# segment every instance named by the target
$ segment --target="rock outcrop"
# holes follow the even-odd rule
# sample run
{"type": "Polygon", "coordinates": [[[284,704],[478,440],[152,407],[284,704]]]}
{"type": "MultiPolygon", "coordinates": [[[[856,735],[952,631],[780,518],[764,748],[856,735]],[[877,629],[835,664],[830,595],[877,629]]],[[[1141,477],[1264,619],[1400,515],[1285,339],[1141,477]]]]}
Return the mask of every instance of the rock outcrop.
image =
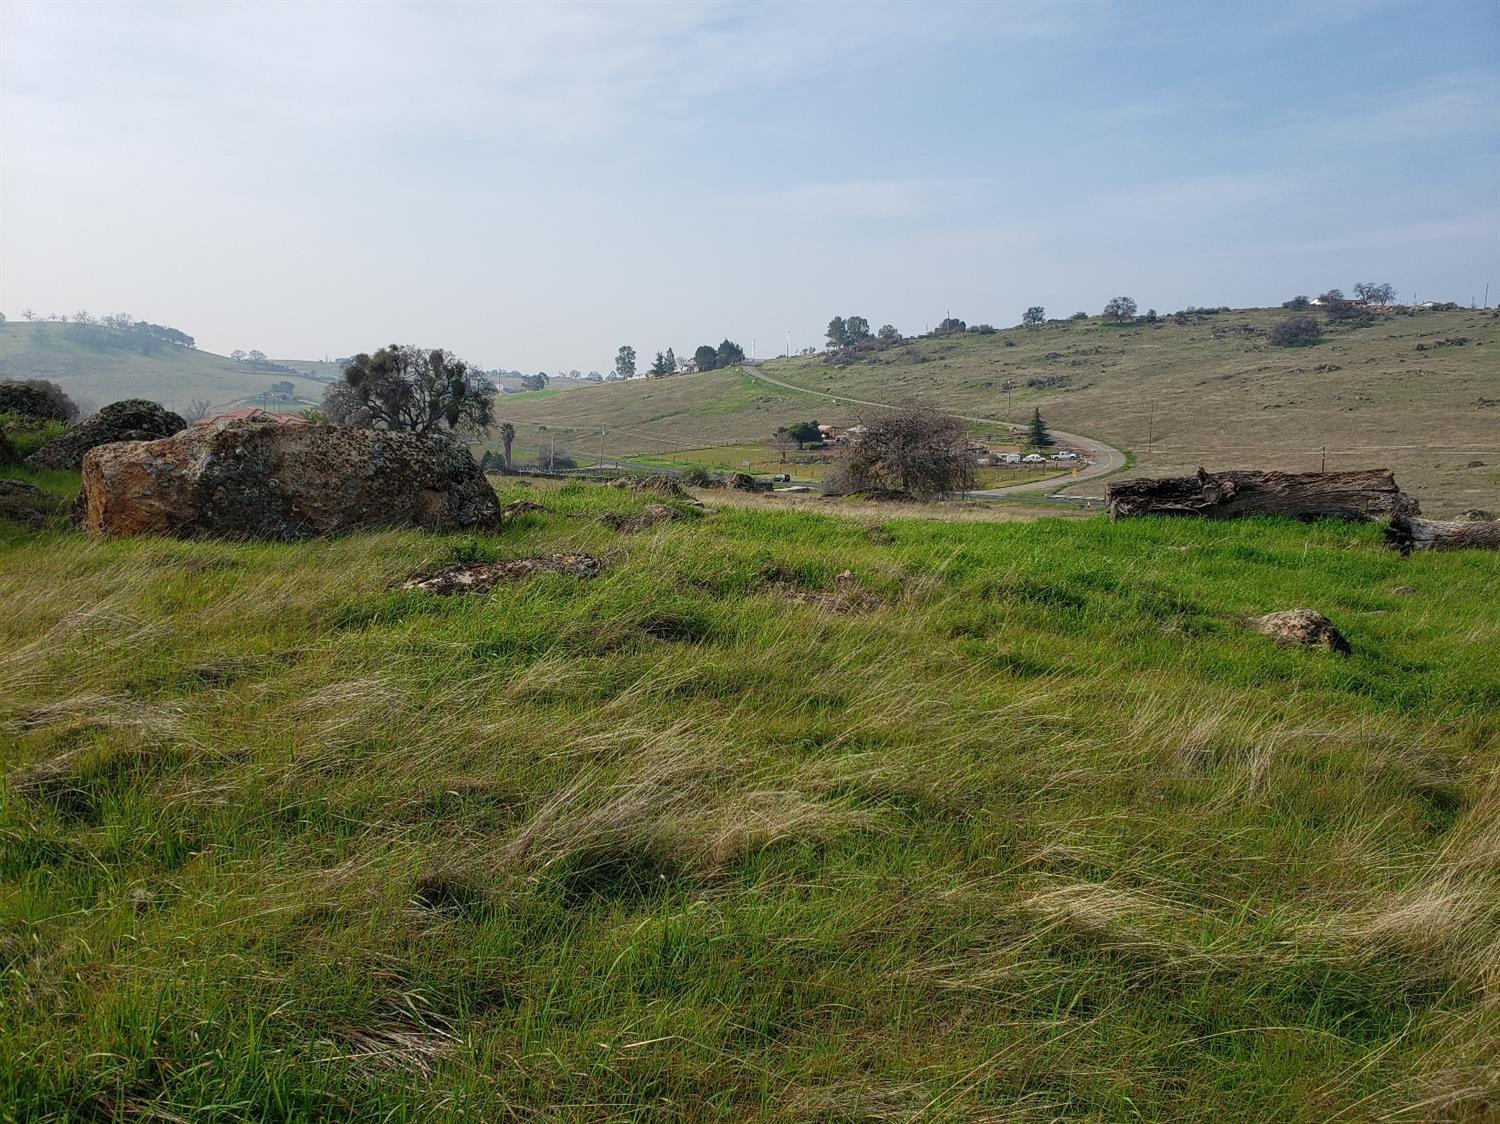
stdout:
{"type": "Polygon", "coordinates": [[[61,514],[62,506],[55,498],[36,486],[22,481],[10,479],[0,479],[0,518],[11,520],[34,530],[40,530],[51,520],[61,514]]]}
{"type": "Polygon", "coordinates": [[[1417,501],[1400,491],[1390,470],[1376,469],[1321,473],[1242,471],[1209,473],[1200,468],[1194,476],[1131,480],[1107,485],[1108,509],[1111,519],[1148,515],[1195,516],[1220,519],[1253,516],[1289,516],[1301,519],[1338,518],[1354,520],[1380,520],[1419,513],[1417,501]]]}
{"type": "Polygon", "coordinates": [[[373,528],[414,527],[431,530],[481,529],[499,526],[501,514],[497,497],[465,445],[453,438],[369,429],[237,422],[224,425],[198,425],[163,440],[108,444],[90,451],[83,462],[83,489],[76,516],[85,529],[98,534],[293,539],[373,528]]]}
{"type": "Polygon", "coordinates": [[[66,421],[77,412],[63,393],[57,388],[44,380],[31,379],[27,380],[0,380],[0,413],[40,421],[66,421]]]}
{"type": "Polygon", "coordinates": [[[1295,646],[1318,647],[1340,655],[1348,655],[1351,649],[1347,640],[1326,616],[1319,612],[1305,608],[1294,608],[1257,617],[1247,622],[1251,628],[1273,638],[1279,647],[1295,646]]]}
{"type": "Polygon", "coordinates": [[[110,405],[47,442],[26,460],[27,466],[34,469],[79,469],[85,456],[91,449],[110,443],[128,441],[151,441],[171,436],[185,428],[186,423],[182,417],[149,400],[127,399],[110,405]]]}

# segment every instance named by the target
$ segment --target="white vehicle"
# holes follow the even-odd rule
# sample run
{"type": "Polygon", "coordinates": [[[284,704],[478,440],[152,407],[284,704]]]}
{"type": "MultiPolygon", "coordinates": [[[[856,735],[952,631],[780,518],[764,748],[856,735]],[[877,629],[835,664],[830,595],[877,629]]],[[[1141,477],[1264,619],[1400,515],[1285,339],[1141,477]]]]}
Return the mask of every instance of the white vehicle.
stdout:
{"type": "Polygon", "coordinates": [[[997,456],[996,460],[1002,463],[1020,463],[1022,458],[1020,454],[1016,453],[1004,453],[997,456]]]}
{"type": "Polygon", "coordinates": [[[1054,455],[1053,459],[1061,461],[1074,460],[1078,459],[1076,453],[1068,450],[1064,450],[1054,455]]]}
{"type": "Polygon", "coordinates": [[[1045,459],[1044,457],[1035,453],[1027,455],[1021,459],[1023,463],[1044,463],[1045,459]]]}

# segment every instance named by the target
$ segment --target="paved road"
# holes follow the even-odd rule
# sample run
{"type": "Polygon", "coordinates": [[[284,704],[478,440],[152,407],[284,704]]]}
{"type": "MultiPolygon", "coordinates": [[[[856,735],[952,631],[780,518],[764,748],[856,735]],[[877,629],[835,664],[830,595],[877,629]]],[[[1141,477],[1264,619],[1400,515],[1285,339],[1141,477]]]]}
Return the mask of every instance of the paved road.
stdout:
{"type": "MultiPolygon", "coordinates": [[[[1055,494],[1083,483],[1118,472],[1126,467],[1127,461],[1123,452],[1096,439],[1052,429],[1052,435],[1096,463],[1082,466],[1073,475],[967,493],[972,498],[996,498],[1029,493],[1055,494]]],[[[883,408],[895,408],[888,404],[810,389],[772,378],[747,361],[742,368],[749,376],[778,387],[843,403],[883,408]]],[[[1021,428],[999,419],[964,415],[957,415],[967,421],[1013,429],[1021,428]]]]}

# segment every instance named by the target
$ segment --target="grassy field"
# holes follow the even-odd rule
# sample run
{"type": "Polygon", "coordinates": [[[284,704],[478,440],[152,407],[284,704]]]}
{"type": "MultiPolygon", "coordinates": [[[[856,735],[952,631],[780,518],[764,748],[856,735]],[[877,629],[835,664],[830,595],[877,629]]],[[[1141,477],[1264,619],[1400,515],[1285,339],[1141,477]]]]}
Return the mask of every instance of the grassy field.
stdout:
{"type": "MultiPolygon", "coordinates": [[[[611,425],[611,444],[633,454],[765,438],[775,427],[809,417],[846,424],[857,411],[848,397],[891,403],[921,395],[969,415],[1006,418],[1005,381],[1016,382],[1010,413],[1021,422],[1038,406],[1057,428],[1096,437],[1135,454],[1135,475],[1176,474],[1198,468],[1262,467],[1306,471],[1327,468],[1386,466],[1435,514],[1500,506],[1500,319],[1484,311],[1401,313],[1354,330],[1333,326],[1322,344],[1309,348],[1270,348],[1264,331],[1289,314],[1277,309],[1231,311],[1194,322],[1116,327],[1096,319],[1055,323],[1042,328],[909,342],[847,367],[829,367],[823,356],[766,362],[767,375],[834,398],[803,397],[726,372],[587,388],[559,403],[501,403],[503,414],[520,427],[572,427],[584,432],[611,425]],[[1027,380],[1053,380],[1052,386],[1028,387],[1027,380]]],[[[1101,482],[1079,488],[1102,493],[1101,482]]]]}
{"type": "Polygon", "coordinates": [[[320,401],[324,385],[313,380],[254,370],[231,359],[198,350],[165,345],[154,354],[144,354],[126,347],[91,346],[68,337],[69,324],[9,322],[0,327],[0,379],[44,378],[56,382],[75,399],[86,398],[101,406],[126,398],[144,397],[180,412],[195,398],[208,401],[215,409],[230,409],[249,396],[262,394],[273,382],[291,379],[300,397],[312,402],[320,401]]]}
{"type": "Polygon", "coordinates": [[[730,505],[632,536],[596,520],[653,498],[577,483],[504,491],[546,505],[494,535],[367,534],[297,545],[108,540],[0,526],[0,1058],[0,1118],[16,1120],[671,1120],[856,1121],[1493,1119],[1500,1106],[1500,770],[1499,568],[1492,554],[1395,557],[1370,527],[1275,522],[926,521],[874,504],[858,519],[730,505]],[[393,589],[408,574],[449,560],[587,550],[605,560],[599,578],[546,576],[450,599],[393,589]],[[1353,656],[1279,649],[1240,624],[1244,616],[1303,604],[1326,611],[1351,639],[1353,656]]]}
{"type": "MultiPolygon", "coordinates": [[[[742,444],[678,450],[668,453],[632,457],[629,462],[646,466],[676,469],[701,466],[720,473],[741,471],[753,474],[788,474],[797,482],[819,482],[828,465],[823,463],[800,463],[797,456],[817,456],[817,453],[789,451],[784,462],[778,450],[763,444],[742,444]]],[[[1034,471],[1018,466],[1014,468],[985,466],[977,469],[978,488],[991,488],[1021,484],[1063,475],[1059,472],[1034,471]]]]}

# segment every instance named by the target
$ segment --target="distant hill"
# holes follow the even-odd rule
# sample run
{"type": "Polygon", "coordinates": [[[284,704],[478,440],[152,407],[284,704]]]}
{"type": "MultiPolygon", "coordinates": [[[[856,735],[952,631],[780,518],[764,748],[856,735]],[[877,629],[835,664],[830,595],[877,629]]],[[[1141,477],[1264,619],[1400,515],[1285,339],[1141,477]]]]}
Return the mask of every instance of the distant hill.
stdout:
{"type": "Polygon", "coordinates": [[[130,336],[103,329],[78,330],[74,324],[9,322],[0,327],[0,378],[44,378],[56,382],[78,401],[89,400],[96,406],[131,397],[148,398],[181,412],[192,399],[203,399],[216,409],[226,409],[259,398],[274,382],[292,381],[300,406],[320,401],[324,384],[312,379],[265,370],[205,351],[162,343],[152,346],[130,336]]]}
{"type": "MultiPolygon", "coordinates": [[[[768,439],[774,428],[804,418],[847,423],[859,410],[850,398],[891,404],[920,395],[964,414],[1024,422],[1036,407],[1058,429],[1094,436],[1133,454],[1133,475],[1189,473],[1197,468],[1259,467],[1306,471],[1326,467],[1389,466],[1432,512],[1500,507],[1500,315],[1488,311],[1391,312],[1360,328],[1326,324],[1324,342],[1305,348],[1271,348],[1265,332],[1292,314],[1277,308],[1201,312],[1176,321],[1114,325],[1095,318],[999,331],[907,340],[840,366],[825,355],[769,360],[759,370],[799,391],[755,380],[739,370],[582,387],[562,398],[499,401],[500,416],[518,426],[517,445],[536,443],[540,432],[581,449],[592,448],[606,425],[610,452],[630,454],[768,439]]],[[[1102,492],[1103,483],[1092,482],[1079,491],[1102,492]]]]}

